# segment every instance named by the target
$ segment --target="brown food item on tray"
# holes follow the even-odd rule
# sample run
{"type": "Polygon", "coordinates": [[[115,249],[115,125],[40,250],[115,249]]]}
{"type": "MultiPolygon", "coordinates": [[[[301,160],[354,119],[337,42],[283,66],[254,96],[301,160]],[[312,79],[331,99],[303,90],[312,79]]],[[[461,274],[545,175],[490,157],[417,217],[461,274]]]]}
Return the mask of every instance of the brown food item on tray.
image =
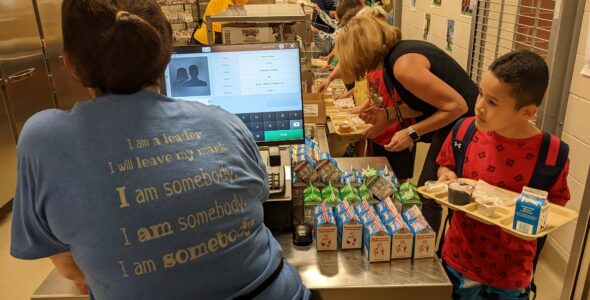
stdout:
{"type": "Polygon", "coordinates": [[[342,133],[349,133],[353,131],[352,127],[348,124],[340,124],[338,127],[338,131],[340,131],[342,133]]]}

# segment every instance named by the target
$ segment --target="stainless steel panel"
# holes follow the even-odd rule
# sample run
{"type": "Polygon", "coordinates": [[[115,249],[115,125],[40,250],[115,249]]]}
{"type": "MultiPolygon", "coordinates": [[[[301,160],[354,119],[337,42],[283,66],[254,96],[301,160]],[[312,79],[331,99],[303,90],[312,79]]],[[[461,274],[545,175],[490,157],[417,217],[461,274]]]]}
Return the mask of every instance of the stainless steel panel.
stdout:
{"type": "Polygon", "coordinates": [[[8,201],[14,197],[16,182],[16,145],[15,136],[13,133],[5,103],[5,97],[0,89],[0,207],[4,206],[8,201]]]}
{"type": "Polygon", "coordinates": [[[66,68],[63,62],[63,39],[61,25],[61,6],[62,0],[37,0],[37,7],[45,45],[48,65],[56,95],[56,100],[58,108],[63,109],[69,109],[78,101],[90,99],[90,95],[87,89],[80,84],[78,80],[74,78],[66,68]]]}
{"type": "Polygon", "coordinates": [[[26,120],[35,113],[41,110],[54,107],[53,93],[51,88],[33,6],[32,1],[1,1],[0,6],[0,28],[7,28],[11,30],[0,30],[0,68],[5,77],[4,83],[7,97],[6,101],[11,118],[14,123],[18,135],[26,120]]]}

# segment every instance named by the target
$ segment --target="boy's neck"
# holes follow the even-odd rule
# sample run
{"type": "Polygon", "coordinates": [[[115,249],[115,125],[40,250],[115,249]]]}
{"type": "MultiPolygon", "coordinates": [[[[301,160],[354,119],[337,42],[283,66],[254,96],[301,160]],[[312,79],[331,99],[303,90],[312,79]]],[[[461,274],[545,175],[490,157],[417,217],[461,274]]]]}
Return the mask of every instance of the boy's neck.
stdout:
{"type": "Polygon", "coordinates": [[[537,135],[541,133],[541,130],[537,128],[537,127],[527,120],[518,120],[513,123],[509,126],[503,129],[496,131],[495,133],[503,137],[511,139],[524,139],[532,137],[537,135]]]}

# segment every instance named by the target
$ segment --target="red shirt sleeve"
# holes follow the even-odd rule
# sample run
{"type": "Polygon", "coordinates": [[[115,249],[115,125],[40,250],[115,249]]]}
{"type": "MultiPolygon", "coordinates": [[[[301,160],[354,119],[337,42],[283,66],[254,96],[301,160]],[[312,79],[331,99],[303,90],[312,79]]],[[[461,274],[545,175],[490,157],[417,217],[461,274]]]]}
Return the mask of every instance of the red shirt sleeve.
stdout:
{"type": "Polygon", "coordinates": [[[568,186],[567,180],[569,169],[570,162],[568,158],[565,164],[563,170],[554,184],[548,192],[549,193],[548,198],[550,202],[559,205],[564,206],[570,199],[570,192],[568,186]]]}
{"type": "Polygon", "coordinates": [[[437,164],[440,166],[446,167],[454,171],[455,169],[455,161],[453,153],[452,142],[452,130],[447,137],[436,160],[437,164]]]}

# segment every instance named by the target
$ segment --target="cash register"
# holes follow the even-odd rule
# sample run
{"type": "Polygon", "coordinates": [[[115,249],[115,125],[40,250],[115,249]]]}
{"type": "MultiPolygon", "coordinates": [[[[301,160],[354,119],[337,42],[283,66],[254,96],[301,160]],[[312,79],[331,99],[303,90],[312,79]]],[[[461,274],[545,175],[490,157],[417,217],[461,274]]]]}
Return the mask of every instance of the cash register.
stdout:
{"type": "Polygon", "coordinates": [[[169,97],[219,106],[240,118],[250,131],[258,146],[267,171],[270,192],[269,199],[265,204],[265,222],[267,226],[281,229],[291,227],[291,204],[290,157],[285,146],[291,144],[302,144],[304,140],[304,128],[299,47],[297,43],[266,43],[260,44],[198,46],[175,47],[161,83],[161,89],[169,97]]]}

